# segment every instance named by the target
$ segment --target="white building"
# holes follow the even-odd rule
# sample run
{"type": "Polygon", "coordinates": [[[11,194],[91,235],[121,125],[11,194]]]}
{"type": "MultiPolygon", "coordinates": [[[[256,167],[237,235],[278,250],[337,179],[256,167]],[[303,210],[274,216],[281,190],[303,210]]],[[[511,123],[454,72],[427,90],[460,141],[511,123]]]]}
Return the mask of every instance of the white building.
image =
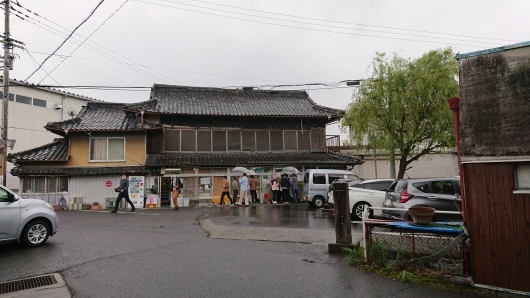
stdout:
{"type": "MultiPolygon", "coordinates": [[[[98,100],[80,95],[49,88],[40,87],[20,81],[10,79],[8,113],[8,140],[16,140],[15,144],[13,148],[8,148],[7,153],[18,152],[37,147],[52,142],[56,136],[47,131],[44,127],[48,122],[54,122],[66,120],[72,117],[68,113],[76,113],[80,111],[83,105],[90,101],[96,101],[98,100]]],[[[14,165],[8,162],[6,167],[7,181],[6,186],[11,189],[17,191],[19,187],[19,178],[11,175],[10,172],[14,165]]],[[[0,93],[3,99],[3,92],[0,93]]],[[[0,81],[3,86],[1,77],[0,81]]]]}

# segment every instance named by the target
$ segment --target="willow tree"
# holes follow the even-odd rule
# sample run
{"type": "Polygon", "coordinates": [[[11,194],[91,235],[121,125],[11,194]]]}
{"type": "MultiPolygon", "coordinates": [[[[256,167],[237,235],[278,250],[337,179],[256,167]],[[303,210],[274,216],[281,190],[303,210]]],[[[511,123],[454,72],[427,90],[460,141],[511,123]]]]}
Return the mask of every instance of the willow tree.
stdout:
{"type": "Polygon", "coordinates": [[[400,57],[396,54],[388,55],[378,52],[369,69],[369,78],[362,81],[359,87],[355,90],[342,124],[350,128],[352,140],[360,147],[365,146],[384,150],[390,155],[392,164],[394,154],[399,157],[399,168],[397,178],[401,179],[412,162],[427,154],[440,152],[441,148],[454,148],[455,142],[452,113],[448,107],[447,98],[458,96],[458,66],[454,53],[451,49],[432,50],[416,59],[408,59],[400,57]]]}

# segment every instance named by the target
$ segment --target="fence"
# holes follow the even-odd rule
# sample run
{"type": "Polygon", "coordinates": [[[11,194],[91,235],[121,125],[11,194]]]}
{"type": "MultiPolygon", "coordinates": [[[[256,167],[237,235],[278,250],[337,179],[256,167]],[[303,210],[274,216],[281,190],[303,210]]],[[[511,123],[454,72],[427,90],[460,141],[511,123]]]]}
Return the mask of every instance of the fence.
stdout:
{"type": "MultiPolygon", "coordinates": [[[[455,275],[459,275],[463,274],[463,263],[466,247],[464,242],[449,247],[461,232],[458,228],[451,231],[451,226],[441,224],[433,226],[440,226],[447,231],[418,231],[411,229],[404,228],[399,225],[391,225],[397,221],[379,220],[368,220],[367,216],[369,212],[367,208],[363,215],[363,220],[364,240],[362,244],[365,248],[365,257],[367,264],[376,263],[383,266],[389,263],[405,263],[418,258],[435,255],[445,249],[444,254],[435,260],[443,273],[455,275]]],[[[375,209],[385,209],[383,208],[372,208],[375,209]]]]}
{"type": "Polygon", "coordinates": [[[49,203],[53,205],[57,205],[59,204],[59,200],[62,196],[66,199],[67,204],[68,202],[68,193],[66,192],[56,192],[54,193],[26,193],[22,194],[22,197],[27,198],[39,199],[49,203]]]}

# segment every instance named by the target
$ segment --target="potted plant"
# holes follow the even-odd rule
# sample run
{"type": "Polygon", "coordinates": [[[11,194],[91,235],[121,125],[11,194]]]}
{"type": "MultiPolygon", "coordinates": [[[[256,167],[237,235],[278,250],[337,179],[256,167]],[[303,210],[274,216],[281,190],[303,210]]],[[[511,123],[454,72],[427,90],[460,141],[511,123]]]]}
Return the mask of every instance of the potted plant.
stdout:
{"type": "Polygon", "coordinates": [[[82,206],[82,210],[90,210],[91,206],[91,205],[87,203],[83,203],[82,206]]]}
{"type": "Polygon", "coordinates": [[[92,206],[89,208],[92,210],[100,210],[101,208],[101,207],[98,202],[93,202],[92,206]]]}
{"type": "Polygon", "coordinates": [[[409,214],[411,215],[415,224],[423,225],[427,225],[431,223],[434,216],[434,213],[435,209],[431,207],[427,207],[422,206],[418,207],[412,207],[408,209],[409,214]]]}

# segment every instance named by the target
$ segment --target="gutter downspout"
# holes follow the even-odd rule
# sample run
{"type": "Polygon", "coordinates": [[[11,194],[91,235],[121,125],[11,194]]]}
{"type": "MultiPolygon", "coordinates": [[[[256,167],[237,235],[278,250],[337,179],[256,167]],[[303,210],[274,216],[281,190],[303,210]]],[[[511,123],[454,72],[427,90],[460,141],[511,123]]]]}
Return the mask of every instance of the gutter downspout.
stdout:
{"type": "MultiPolygon", "coordinates": [[[[456,137],[457,149],[457,159],[459,172],[459,176],[461,187],[462,214],[463,220],[464,230],[467,234],[466,223],[467,225],[466,206],[466,202],[464,178],[463,167],[461,161],[461,143],[460,132],[459,109],[460,99],[457,97],[448,99],[448,104],[453,113],[454,124],[456,137]]],[[[469,276],[471,272],[470,268],[471,266],[468,251],[465,242],[463,243],[464,249],[464,257],[465,271],[469,276]]]]}

